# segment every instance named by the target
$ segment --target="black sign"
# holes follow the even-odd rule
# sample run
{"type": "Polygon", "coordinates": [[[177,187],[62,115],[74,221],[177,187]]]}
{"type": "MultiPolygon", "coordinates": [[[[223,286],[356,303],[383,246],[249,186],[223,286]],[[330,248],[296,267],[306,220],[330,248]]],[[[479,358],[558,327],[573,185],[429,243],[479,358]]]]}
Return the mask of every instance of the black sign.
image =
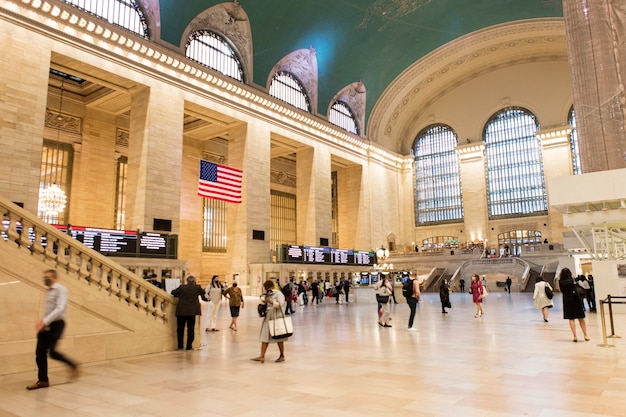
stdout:
{"type": "Polygon", "coordinates": [[[336,249],[318,247],[287,245],[281,245],[282,262],[289,263],[319,264],[336,265],[345,265],[372,266],[377,261],[374,252],[336,249]]]}
{"type": "Polygon", "coordinates": [[[149,255],[156,256],[160,255],[165,256],[167,253],[167,243],[166,236],[161,234],[155,233],[143,233],[140,235],[139,246],[139,250],[140,254],[144,254],[149,255]]]}

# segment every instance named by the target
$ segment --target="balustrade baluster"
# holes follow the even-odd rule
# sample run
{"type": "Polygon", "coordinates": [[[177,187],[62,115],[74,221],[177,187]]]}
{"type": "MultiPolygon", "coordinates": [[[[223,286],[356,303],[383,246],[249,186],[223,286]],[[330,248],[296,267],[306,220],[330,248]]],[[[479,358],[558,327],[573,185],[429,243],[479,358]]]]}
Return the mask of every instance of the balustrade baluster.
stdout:
{"type": "Polygon", "coordinates": [[[33,226],[32,222],[26,219],[21,219],[22,230],[20,234],[19,240],[19,244],[24,248],[26,248],[30,251],[32,251],[32,243],[30,239],[30,230],[32,230],[33,226]]]}
{"type": "Polygon", "coordinates": [[[34,254],[43,255],[44,253],[43,239],[45,238],[45,233],[39,226],[33,225],[34,242],[32,243],[31,250],[34,254]]]}
{"type": "Polygon", "coordinates": [[[19,238],[20,237],[17,229],[17,225],[19,222],[19,216],[18,216],[14,213],[10,211],[8,213],[8,219],[9,223],[8,225],[8,229],[6,232],[9,240],[13,242],[18,242],[19,238]]]}
{"type": "Polygon", "coordinates": [[[60,238],[57,242],[58,249],[56,255],[56,262],[58,267],[64,269],[68,272],[69,261],[68,256],[69,248],[69,244],[60,238]]]}

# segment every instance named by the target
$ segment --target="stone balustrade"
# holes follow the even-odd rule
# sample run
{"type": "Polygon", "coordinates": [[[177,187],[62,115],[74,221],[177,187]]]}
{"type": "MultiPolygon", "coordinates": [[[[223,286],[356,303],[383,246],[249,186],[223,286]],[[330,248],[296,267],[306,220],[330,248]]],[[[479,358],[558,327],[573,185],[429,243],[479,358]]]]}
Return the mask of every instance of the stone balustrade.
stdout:
{"type": "Polygon", "coordinates": [[[143,312],[159,321],[167,322],[174,308],[174,298],[170,295],[109,259],[39,219],[38,217],[0,196],[0,208],[3,214],[0,245],[17,245],[20,250],[28,251],[33,257],[38,257],[52,268],[64,270],[68,275],[113,297],[133,308],[143,312]]]}

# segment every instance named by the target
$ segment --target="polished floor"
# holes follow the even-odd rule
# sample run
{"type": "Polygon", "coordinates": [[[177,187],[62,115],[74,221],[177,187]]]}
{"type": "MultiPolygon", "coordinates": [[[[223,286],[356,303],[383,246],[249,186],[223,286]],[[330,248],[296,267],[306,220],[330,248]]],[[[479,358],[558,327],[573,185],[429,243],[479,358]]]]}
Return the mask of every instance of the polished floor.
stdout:
{"type": "MultiPolygon", "coordinates": [[[[393,307],[393,328],[383,329],[376,324],[375,304],[326,304],[300,309],[293,319],[297,334],[287,344],[287,361],[279,364],[272,362],[278,355],[275,345],[271,345],[265,365],[248,360],[258,354],[257,338],[260,320],[256,315],[256,302],[250,299],[241,319],[238,333],[228,330],[227,306],[220,311],[220,332],[202,335],[202,347],[194,351],[185,351],[84,366],[82,378],[69,383],[65,368],[55,368],[51,373],[51,388],[29,392],[24,387],[35,380],[35,373],[11,375],[0,378],[0,416],[198,416],[417,416],[502,417],[535,416],[539,417],[626,416],[626,339],[613,339],[616,348],[602,348],[599,319],[595,314],[588,317],[590,342],[573,343],[567,323],[562,318],[559,298],[547,324],[533,308],[530,294],[491,293],[485,304],[485,317],[475,320],[470,295],[453,293],[450,313],[442,316],[436,294],[427,294],[418,311],[418,333],[408,333],[405,328],[409,308],[404,303],[393,307]]],[[[617,333],[626,331],[626,316],[617,317],[617,333]]]]}

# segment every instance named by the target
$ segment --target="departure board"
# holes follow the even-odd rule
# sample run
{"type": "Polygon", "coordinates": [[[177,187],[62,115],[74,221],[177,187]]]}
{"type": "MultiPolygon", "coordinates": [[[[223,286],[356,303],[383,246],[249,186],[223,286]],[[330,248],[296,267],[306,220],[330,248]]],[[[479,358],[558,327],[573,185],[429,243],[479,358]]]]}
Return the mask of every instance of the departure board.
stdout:
{"type": "Polygon", "coordinates": [[[282,257],[282,262],[287,263],[321,264],[332,265],[346,265],[371,266],[376,263],[376,257],[374,252],[316,247],[291,245],[281,245],[280,250],[282,257]]]}

